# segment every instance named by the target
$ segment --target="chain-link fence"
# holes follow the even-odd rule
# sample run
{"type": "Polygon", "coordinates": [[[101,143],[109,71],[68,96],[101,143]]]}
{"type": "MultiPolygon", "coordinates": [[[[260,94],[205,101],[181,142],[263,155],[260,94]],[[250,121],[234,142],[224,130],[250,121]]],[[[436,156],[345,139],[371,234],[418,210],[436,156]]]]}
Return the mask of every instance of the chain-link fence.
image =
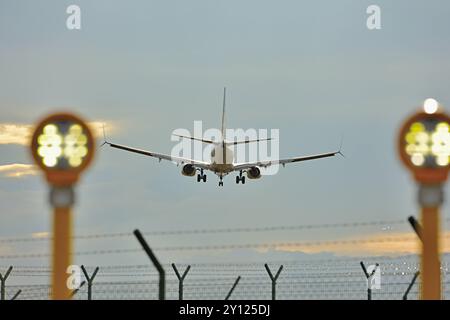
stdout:
{"type": "MultiPolygon", "coordinates": [[[[380,270],[380,289],[372,289],[372,299],[401,300],[419,267],[418,256],[412,255],[397,258],[381,257],[345,258],[303,261],[274,261],[268,265],[275,270],[281,265],[284,267],[276,283],[276,299],[367,299],[367,281],[359,261],[364,261],[366,265],[378,263],[380,270]]],[[[184,281],[183,294],[185,300],[205,299],[222,300],[226,297],[237,277],[242,276],[230,299],[246,299],[267,300],[272,298],[272,283],[263,263],[206,263],[204,264],[193,264],[184,281]]],[[[92,288],[93,299],[158,299],[158,276],[151,265],[118,265],[116,266],[101,266],[92,288]]],[[[11,285],[7,287],[10,296],[18,290],[22,290],[19,299],[48,299],[51,293],[50,284],[38,284],[36,285],[11,285]]],[[[15,277],[34,277],[48,279],[50,272],[49,268],[19,266],[15,267],[15,277]]],[[[167,274],[166,299],[178,299],[179,291],[179,282],[170,265],[164,265],[167,274]]],[[[442,261],[443,299],[450,299],[450,273],[448,269],[450,254],[444,254],[442,261]]],[[[420,286],[420,276],[412,287],[408,295],[408,299],[417,299],[420,286]]],[[[87,286],[82,286],[73,299],[87,299],[87,286]]],[[[184,270],[188,265],[179,263],[180,270],[184,270]]],[[[85,268],[91,273],[95,266],[85,268]]]]}
{"type": "MultiPolygon", "coordinates": [[[[277,299],[368,299],[368,288],[366,275],[361,266],[361,261],[369,268],[378,264],[378,273],[374,273],[379,285],[371,288],[371,299],[402,299],[420,267],[420,258],[417,253],[419,241],[405,220],[341,223],[314,225],[224,228],[218,229],[177,230],[142,232],[152,239],[152,248],[158,256],[162,253],[166,254],[163,265],[166,275],[166,299],[179,299],[179,280],[172,268],[173,261],[181,274],[190,265],[190,269],[183,282],[183,299],[225,299],[239,276],[239,280],[229,299],[272,299],[273,291],[272,281],[265,267],[266,262],[274,275],[282,265],[283,267],[275,286],[277,299]],[[223,252],[233,252],[241,250],[240,259],[234,259],[230,262],[211,262],[223,252]],[[194,238],[209,236],[217,240],[216,234],[236,234],[227,238],[235,242],[218,244],[214,241],[208,242],[194,238]],[[375,252],[379,249],[392,249],[390,255],[351,256],[356,252],[366,250],[375,252]],[[197,252],[212,253],[204,263],[191,258],[184,253],[197,252]],[[298,258],[274,259],[274,252],[298,252],[298,258]],[[269,260],[246,262],[244,253],[259,252],[259,257],[269,260]],[[253,234],[265,234],[272,232],[271,238],[282,242],[265,242],[267,237],[258,240],[253,234]],[[346,237],[349,229],[356,229],[358,234],[369,235],[358,239],[346,237]],[[328,236],[328,230],[339,231],[342,237],[332,241],[328,236]],[[327,229],[322,234],[317,233],[319,229],[327,229]],[[185,254],[183,259],[178,259],[179,253],[185,254]],[[256,242],[246,243],[249,238],[256,242]],[[343,254],[336,253],[338,248],[343,254]],[[166,236],[173,236],[168,241],[166,236]],[[401,252],[416,252],[407,254],[401,252]]],[[[92,299],[158,299],[159,278],[158,274],[131,232],[78,235],[73,238],[81,245],[82,250],[73,253],[79,261],[89,261],[86,267],[88,274],[92,274],[98,265],[99,271],[93,282],[92,299]],[[116,264],[137,256],[144,257],[148,264],[116,264]]],[[[19,289],[21,294],[16,299],[48,299],[51,295],[50,279],[51,271],[48,264],[36,265],[41,261],[50,261],[51,254],[40,250],[48,247],[51,235],[40,237],[21,237],[0,239],[0,244],[12,250],[0,255],[0,274],[12,264],[13,268],[5,287],[5,299],[12,298],[19,289]]],[[[450,278],[449,273],[450,253],[445,249],[441,259],[442,273],[442,297],[450,300],[450,278]]],[[[420,275],[410,288],[407,299],[417,299],[421,283],[420,275]]],[[[87,299],[88,285],[83,285],[74,296],[73,299],[87,299]]],[[[449,232],[443,232],[443,243],[448,247],[449,232]]],[[[80,278],[86,281],[82,273],[80,278]]],[[[446,225],[450,220],[444,219],[446,225]]]]}

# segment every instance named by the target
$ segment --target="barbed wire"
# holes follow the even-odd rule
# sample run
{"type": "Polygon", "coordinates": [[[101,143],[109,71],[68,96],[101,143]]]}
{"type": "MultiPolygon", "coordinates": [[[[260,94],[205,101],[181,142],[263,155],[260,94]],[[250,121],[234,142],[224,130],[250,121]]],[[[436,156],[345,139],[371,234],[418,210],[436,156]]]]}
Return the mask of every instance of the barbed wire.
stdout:
{"type": "MultiPolygon", "coordinates": [[[[277,291],[277,296],[281,299],[313,299],[317,298],[348,299],[366,299],[366,288],[365,281],[350,281],[332,283],[326,280],[319,283],[313,282],[291,281],[287,283],[280,282],[277,291]]],[[[94,296],[101,299],[110,298],[115,299],[119,298],[128,299],[157,299],[157,279],[151,282],[143,281],[102,282],[94,283],[93,291],[94,296]]],[[[188,284],[184,287],[185,298],[190,299],[214,299],[223,300],[231,282],[222,283],[188,284]]],[[[232,297],[238,299],[270,299],[270,281],[262,282],[258,281],[246,282],[241,282],[232,297]]],[[[384,299],[401,299],[409,283],[404,277],[405,282],[399,279],[383,286],[381,290],[374,290],[372,298],[385,297],[384,299]]],[[[23,293],[20,299],[49,299],[51,288],[47,283],[43,285],[35,285],[31,287],[8,286],[13,291],[22,287],[23,293]]],[[[177,281],[168,282],[167,299],[177,299],[177,281]]],[[[411,290],[409,297],[413,299],[417,298],[420,285],[419,280],[411,290]]],[[[85,299],[86,288],[82,288],[81,292],[75,297],[78,299],[85,299]]],[[[450,290],[443,290],[443,294],[448,294],[450,290]]],[[[442,283],[448,285],[450,281],[442,283]]]]}
{"type": "MultiPolygon", "coordinates": [[[[359,261],[366,261],[381,262],[385,266],[395,266],[418,265],[420,257],[417,253],[400,256],[395,255],[365,256],[339,256],[327,258],[322,258],[308,257],[308,259],[302,258],[294,260],[287,260],[253,261],[231,262],[194,262],[190,263],[186,262],[180,263],[176,263],[177,267],[185,269],[188,265],[195,269],[208,270],[220,270],[222,269],[229,270],[246,268],[251,269],[259,268],[265,263],[277,265],[283,264],[286,267],[297,267],[306,269],[310,268],[314,270],[321,269],[329,270],[328,269],[348,268],[351,264],[359,267],[359,261]]],[[[98,266],[102,271],[109,270],[113,270],[117,271],[124,270],[128,271],[131,269],[153,269],[149,264],[125,264],[123,265],[98,265],[92,266],[84,265],[88,270],[92,270],[98,266]]],[[[50,265],[14,265],[14,272],[30,270],[31,272],[40,271],[51,272],[50,265]]],[[[441,263],[444,265],[450,263],[450,253],[442,253],[441,263]]],[[[171,264],[167,263],[162,265],[170,270],[171,264]]],[[[6,269],[11,265],[2,265],[0,269],[6,269]]]]}
{"type": "MultiPolygon", "coordinates": [[[[263,243],[231,244],[211,245],[158,247],[154,248],[155,251],[194,251],[217,250],[250,249],[277,249],[286,248],[305,247],[324,246],[347,245],[377,243],[381,243],[404,242],[417,240],[416,236],[413,235],[409,236],[402,236],[373,239],[352,239],[344,240],[322,241],[298,242],[263,243]]],[[[142,248],[128,248],[124,249],[109,249],[86,251],[75,252],[74,255],[91,255],[114,254],[131,253],[142,252],[142,248]]],[[[28,258],[42,258],[52,256],[48,253],[32,253],[28,254],[0,255],[0,258],[5,259],[28,258]]],[[[450,235],[445,235],[444,238],[449,238],[450,235]]]]}
{"type": "MultiPolygon", "coordinates": [[[[221,272],[217,273],[197,273],[189,274],[188,280],[199,281],[213,281],[233,279],[238,274],[244,277],[255,279],[266,279],[267,277],[266,271],[262,267],[261,270],[257,270],[257,272],[251,273],[243,271],[238,272],[238,271],[226,273],[221,272]]],[[[360,269],[359,271],[345,272],[319,272],[315,273],[307,272],[297,272],[294,274],[291,273],[283,275],[283,278],[298,278],[319,279],[324,279],[328,278],[332,279],[341,278],[358,277],[363,276],[360,269]]],[[[107,273],[100,272],[98,275],[99,278],[126,277],[135,277],[133,278],[142,277],[156,277],[158,273],[129,273],[125,274],[107,273]]],[[[393,271],[385,272],[381,272],[381,275],[386,277],[395,276],[403,276],[414,275],[418,268],[414,270],[391,272],[393,271]]],[[[15,276],[36,277],[48,277],[50,273],[42,274],[25,274],[15,273],[15,276]]],[[[167,275],[168,281],[177,280],[174,274],[171,273],[167,275]]],[[[450,276],[450,272],[447,271],[442,273],[450,276]]]]}
{"type": "MultiPolygon", "coordinates": [[[[244,227],[228,228],[206,229],[164,230],[166,231],[149,231],[143,232],[144,235],[153,236],[184,235],[209,234],[230,233],[272,232],[275,231],[290,231],[310,229],[346,228],[391,225],[407,224],[406,218],[401,220],[388,220],[380,221],[358,222],[331,223],[323,224],[295,225],[270,226],[262,227],[244,227]]],[[[133,232],[119,232],[115,233],[104,233],[80,235],[71,237],[74,239],[89,239],[112,238],[128,237],[133,236],[133,232]]],[[[33,235],[25,237],[5,238],[0,238],[0,243],[22,242],[41,241],[47,241],[52,239],[51,235],[37,236],[31,236],[33,235]]],[[[443,221],[450,221],[449,217],[443,221]]]]}
{"type": "MultiPolygon", "coordinates": [[[[290,299],[299,298],[303,299],[324,298],[340,299],[344,296],[348,299],[365,299],[366,283],[361,270],[354,272],[310,273],[312,272],[301,273],[287,269],[281,274],[278,284],[278,292],[280,299],[290,299]]],[[[158,281],[155,273],[155,278],[137,281],[128,279],[124,281],[100,281],[94,283],[94,295],[99,298],[126,299],[156,299],[158,281]]],[[[237,275],[211,278],[211,276],[201,278],[193,277],[191,273],[185,281],[185,297],[189,298],[222,299],[237,275]]],[[[262,273],[262,267],[258,274],[244,274],[240,283],[233,296],[238,299],[250,299],[255,298],[270,299],[270,283],[267,274],[262,273]]],[[[374,290],[374,297],[379,296],[392,299],[400,299],[411,281],[413,272],[394,272],[390,271],[383,274],[383,290],[374,290]]],[[[14,293],[17,289],[22,289],[21,299],[37,299],[48,298],[52,290],[48,284],[42,285],[16,285],[7,287],[14,293]]],[[[178,280],[170,276],[167,280],[167,297],[176,299],[178,280]]],[[[449,293],[450,283],[448,276],[450,272],[446,272],[442,282],[444,298],[449,293]]],[[[416,296],[421,282],[419,278],[410,293],[411,299],[416,296]]],[[[76,299],[83,298],[87,288],[83,288],[76,299]]]]}
{"type": "MultiPolygon", "coordinates": [[[[227,269],[226,267],[220,268],[194,268],[195,271],[194,275],[207,274],[232,274],[236,272],[247,272],[245,273],[260,272],[265,264],[262,262],[253,268],[233,268],[227,269]]],[[[302,271],[307,272],[311,271],[320,272],[329,272],[330,270],[341,271],[339,270],[359,269],[359,263],[354,265],[349,263],[340,267],[336,267],[336,268],[324,266],[310,267],[302,267],[302,265],[295,266],[287,264],[283,264],[285,268],[294,271],[302,271]]],[[[128,274],[137,275],[137,274],[148,275],[157,274],[157,271],[154,270],[152,266],[148,265],[145,269],[141,268],[117,269],[104,269],[99,267],[103,274],[110,275],[117,275],[119,276],[128,274]]],[[[30,270],[18,269],[14,268],[14,274],[19,275],[45,275],[51,273],[51,269],[43,270],[30,270]]],[[[415,263],[414,265],[407,266],[402,269],[415,270],[420,265],[415,263]]],[[[93,271],[95,267],[84,266],[89,271],[93,271]]],[[[166,266],[165,269],[172,270],[171,266],[166,266]]],[[[387,269],[391,266],[388,265],[384,265],[387,269]]],[[[381,261],[381,266],[383,264],[382,259],[381,261]]],[[[269,263],[273,265],[275,264],[269,263]]]]}

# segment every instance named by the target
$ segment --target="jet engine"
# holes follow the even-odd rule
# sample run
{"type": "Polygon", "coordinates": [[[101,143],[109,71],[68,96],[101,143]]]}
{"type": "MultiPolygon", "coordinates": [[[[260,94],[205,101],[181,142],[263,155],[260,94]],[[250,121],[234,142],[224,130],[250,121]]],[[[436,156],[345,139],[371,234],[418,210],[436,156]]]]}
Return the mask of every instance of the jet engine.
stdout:
{"type": "Polygon", "coordinates": [[[196,172],[196,168],[192,165],[191,164],[187,164],[182,167],[182,174],[185,176],[194,176],[196,172]]]}
{"type": "Polygon", "coordinates": [[[259,168],[257,167],[252,167],[248,169],[247,170],[247,177],[250,179],[259,179],[261,177],[261,173],[259,168]]]}

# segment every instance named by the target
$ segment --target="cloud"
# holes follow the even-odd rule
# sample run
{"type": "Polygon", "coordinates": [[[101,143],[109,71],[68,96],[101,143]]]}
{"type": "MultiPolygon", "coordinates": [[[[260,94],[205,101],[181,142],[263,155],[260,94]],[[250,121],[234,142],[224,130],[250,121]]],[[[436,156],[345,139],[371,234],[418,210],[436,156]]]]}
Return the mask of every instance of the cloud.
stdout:
{"type": "Polygon", "coordinates": [[[93,132],[94,137],[97,138],[102,138],[103,140],[103,127],[105,127],[106,134],[116,133],[118,129],[118,125],[117,124],[110,121],[91,121],[93,122],[89,122],[89,126],[93,132]]]}
{"type": "Polygon", "coordinates": [[[49,238],[50,237],[50,233],[46,231],[42,231],[44,232],[38,232],[32,233],[32,238],[37,239],[45,238],[49,238]]]}
{"type": "Polygon", "coordinates": [[[14,163],[16,164],[12,164],[0,165],[0,176],[11,178],[20,178],[25,176],[36,175],[40,172],[38,170],[35,165],[27,164],[22,164],[14,163]]]}
{"type": "MultiPolygon", "coordinates": [[[[32,131],[34,126],[29,124],[9,123],[0,123],[0,144],[9,144],[28,145],[32,131]]],[[[88,123],[93,132],[95,138],[103,137],[103,126],[104,124],[109,134],[116,131],[117,125],[111,122],[107,121],[94,121],[88,123]]]]}
{"type": "MultiPolygon", "coordinates": [[[[388,255],[411,254],[416,254],[420,253],[421,247],[421,243],[415,234],[411,232],[399,232],[397,233],[380,233],[372,234],[362,238],[355,239],[351,238],[334,241],[313,242],[309,243],[294,245],[280,245],[275,248],[279,251],[290,252],[318,253],[331,252],[336,254],[352,256],[365,255],[388,255]]],[[[450,252],[450,230],[441,235],[441,248],[442,252],[450,252]]]]}
{"type": "Polygon", "coordinates": [[[0,144],[13,144],[26,145],[29,143],[29,139],[32,127],[31,125],[18,124],[10,123],[0,123],[0,144]]]}

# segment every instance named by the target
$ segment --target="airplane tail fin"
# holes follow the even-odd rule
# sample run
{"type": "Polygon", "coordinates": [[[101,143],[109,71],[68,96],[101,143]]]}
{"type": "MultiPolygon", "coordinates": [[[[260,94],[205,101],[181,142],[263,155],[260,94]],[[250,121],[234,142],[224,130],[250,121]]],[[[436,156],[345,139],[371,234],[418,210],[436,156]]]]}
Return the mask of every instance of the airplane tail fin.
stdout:
{"type": "Polygon", "coordinates": [[[226,87],[224,87],[223,104],[222,116],[221,127],[222,140],[224,141],[226,137],[225,136],[225,129],[226,131],[225,124],[225,114],[226,96],[226,87]]]}

